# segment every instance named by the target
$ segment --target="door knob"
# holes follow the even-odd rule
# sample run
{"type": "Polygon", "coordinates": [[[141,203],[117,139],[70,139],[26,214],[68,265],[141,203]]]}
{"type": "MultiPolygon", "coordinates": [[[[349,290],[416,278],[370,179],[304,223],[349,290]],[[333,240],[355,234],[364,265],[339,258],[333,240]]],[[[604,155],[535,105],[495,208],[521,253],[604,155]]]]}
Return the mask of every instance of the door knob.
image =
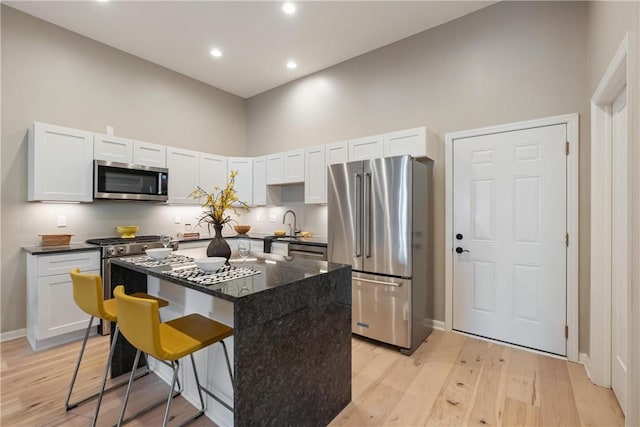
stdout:
{"type": "Polygon", "coordinates": [[[455,235],[457,236],[455,236],[457,240],[461,240],[463,239],[463,235],[459,233],[457,234],[455,235]]]}
{"type": "Polygon", "coordinates": [[[455,253],[462,254],[464,252],[470,252],[469,250],[465,250],[461,247],[456,247],[455,251],[457,252],[455,253]]]}

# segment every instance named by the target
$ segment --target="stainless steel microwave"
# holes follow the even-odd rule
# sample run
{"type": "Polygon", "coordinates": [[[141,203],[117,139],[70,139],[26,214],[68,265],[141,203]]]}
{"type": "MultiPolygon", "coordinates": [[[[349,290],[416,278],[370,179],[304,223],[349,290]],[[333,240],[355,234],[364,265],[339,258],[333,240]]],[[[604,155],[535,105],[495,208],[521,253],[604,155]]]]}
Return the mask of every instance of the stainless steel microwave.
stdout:
{"type": "Polygon", "coordinates": [[[168,201],[168,169],[116,162],[95,160],[94,165],[94,199],[130,200],[149,201],[168,201]]]}

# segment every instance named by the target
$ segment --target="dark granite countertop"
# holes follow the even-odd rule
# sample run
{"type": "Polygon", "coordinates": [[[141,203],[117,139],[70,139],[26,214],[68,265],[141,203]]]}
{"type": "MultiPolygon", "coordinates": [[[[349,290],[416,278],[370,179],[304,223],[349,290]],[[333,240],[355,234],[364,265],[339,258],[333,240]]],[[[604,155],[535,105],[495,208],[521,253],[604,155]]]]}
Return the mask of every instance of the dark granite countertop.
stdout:
{"type": "MultiPolygon", "coordinates": [[[[285,236],[275,236],[271,234],[261,233],[251,233],[248,234],[222,235],[226,239],[234,239],[247,238],[253,240],[264,240],[268,239],[274,242],[293,243],[316,246],[327,246],[327,237],[310,237],[306,238],[300,237],[292,238],[285,236]]],[[[194,239],[178,239],[178,243],[194,241],[207,241],[213,238],[208,236],[194,239]]]]}
{"type": "Polygon", "coordinates": [[[69,245],[55,246],[42,246],[38,245],[30,246],[23,246],[22,249],[26,252],[35,255],[41,255],[61,253],[80,251],[94,250],[99,251],[100,247],[96,245],[92,244],[82,243],[73,243],[69,245]]]}
{"type": "Polygon", "coordinates": [[[274,290],[300,281],[310,277],[319,276],[331,271],[342,269],[350,269],[352,266],[324,261],[320,261],[269,254],[265,254],[259,258],[249,258],[245,264],[240,259],[236,260],[232,259],[230,264],[239,267],[244,267],[260,272],[258,274],[211,285],[205,285],[196,283],[183,278],[174,277],[164,273],[166,271],[179,271],[187,268],[192,264],[195,268],[195,263],[176,264],[156,267],[147,267],[136,265],[119,258],[111,260],[112,264],[120,266],[190,288],[217,297],[234,302],[240,299],[250,298],[258,294],[267,293],[274,290]]]}

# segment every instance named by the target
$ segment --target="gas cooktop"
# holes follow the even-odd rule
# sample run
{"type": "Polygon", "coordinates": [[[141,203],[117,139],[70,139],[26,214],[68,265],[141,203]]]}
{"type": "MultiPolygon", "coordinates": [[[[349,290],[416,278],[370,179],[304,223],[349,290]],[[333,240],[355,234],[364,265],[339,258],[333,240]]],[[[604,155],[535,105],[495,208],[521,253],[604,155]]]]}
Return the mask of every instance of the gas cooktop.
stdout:
{"type": "Polygon", "coordinates": [[[141,243],[156,242],[160,241],[161,236],[155,235],[150,235],[148,236],[138,236],[131,238],[109,237],[111,238],[98,238],[90,239],[86,240],[86,243],[100,245],[100,246],[117,245],[122,245],[132,243],[141,243]]]}

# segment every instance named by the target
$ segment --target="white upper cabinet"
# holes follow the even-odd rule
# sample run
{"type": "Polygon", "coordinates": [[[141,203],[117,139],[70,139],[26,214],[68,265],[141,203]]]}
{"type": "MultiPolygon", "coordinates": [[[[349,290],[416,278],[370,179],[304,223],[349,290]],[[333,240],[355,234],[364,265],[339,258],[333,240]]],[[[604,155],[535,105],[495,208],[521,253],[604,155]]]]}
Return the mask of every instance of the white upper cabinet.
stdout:
{"type": "Polygon", "coordinates": [[[28,201],[58,201],[91,202],[93,198],[93,133],[85,131],[35,122],[29,132],[28,155],[28,201]]]}
{"type": "Polygon", "coordinates": [[[199,204],[199,200],[188,197],[192,192],[200,183],[199,166],[199,153],[194,151],[185,150],[173,147],[167,147],[167,165],[169,173],[168,203],[175,204],[188,204],[195,205],[199,204]]]}
{"type": "Polygon", "coordinates": [[[253,206],[263,206],[267,204],[267,194],[266,171],[266,157],[259,157],[253,159],[253,206]]]}
{"type": "Polygon", "coordinates": [[[273,154],[266,157],[266,163],[267,185],[280,184],[285,183],[284,157],[284,153],[276,153],[278,154],[273,154]]]}
{"type": "Polygon", "coordinates": [[[325,145],[326,149],[325,157],[326,159],[326,165],[345,163],[349,162],[349,146],[348,141],[342,141],[340,142],[333,143],[325,145]]]}
{"type": "Polygon", "coordinates": [[[253,204],[253,159],[246,157],[231,157],[227,159],[227,176],[229,176],[230,172],[234,170],[238,172],[236,178],[234,187],[237,193],[239,200],[251,205],[253,204]]]}
{"type": "Polygon", "coordinates": [[[220,190],[226,187],[228,175],[227,172],[227,159],[226,157],[203,153],[199,153],[199,186],[204,190],[210,193],[214,192],[216,185],[220,190]]]}
{"type": "Polygon", "coordinates": [[[284,159],[285,183],[300,183],[304,182],[305,176],[305,150],[296,150],[292,151],[284,152],[284,159]]]}
{"type": "Polygon", "coordinates": [[[117,162],[130,164],[133,163],[133,141],[130,139],[96,133],[94,136],[94,159],[99,160],[117,162]]]}
{"type": "Polygon", "coordinates": [[[304,181],[305,189],[305,203],[312,204],[326,203],[327,196],[326,185],[327,181],[326,176],[326,163],[325,158],[326,147],[321,145],[305,149],[305,177],[304,181]]]}
{"type": "Polygon", "coordinates": [[[348,144],[349,146],[349,161],[365,160],[379,158],[383,158],[383,134],[349,140],[348,144]]]}
{"type": "Polygon", "coordinates": [[[384,157],[389,157],[409,154],[414,157],[423,157],[427,156],[432,157],[433,153],[429,156],[428,150],[427,137],[433,138],[433,135],[424,127],[415,128],[394,132],[384,134],[384,157]]]}
{"type": "Polygon", "coordinates": [[[133,163],[135,164],[154,167],[166,168],[166,146],[141,141],[133,140],[133,163]]]}
{"type": "Polygon", "coordinates": [[[273,185],[295,183],[300,183],[304,182],[305,174],[304,170],[305,168],[305,150],[293,150],[287,152],[270,155],[266,157],[267,161],[267,185],[273,185]]]}

